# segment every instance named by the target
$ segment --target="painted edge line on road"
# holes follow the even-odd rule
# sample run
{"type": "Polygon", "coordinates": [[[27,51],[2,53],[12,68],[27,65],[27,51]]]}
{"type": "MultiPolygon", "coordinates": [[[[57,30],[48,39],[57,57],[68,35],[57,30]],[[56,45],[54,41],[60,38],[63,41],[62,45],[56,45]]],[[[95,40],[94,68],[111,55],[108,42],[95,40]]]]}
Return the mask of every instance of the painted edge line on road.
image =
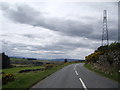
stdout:
{"type": "Polygon", "coordinates": [[[88,90],[86,86],[81,78],[79,78],[80,82],[81,82],[84,89],[87,90],[88,90]]]}

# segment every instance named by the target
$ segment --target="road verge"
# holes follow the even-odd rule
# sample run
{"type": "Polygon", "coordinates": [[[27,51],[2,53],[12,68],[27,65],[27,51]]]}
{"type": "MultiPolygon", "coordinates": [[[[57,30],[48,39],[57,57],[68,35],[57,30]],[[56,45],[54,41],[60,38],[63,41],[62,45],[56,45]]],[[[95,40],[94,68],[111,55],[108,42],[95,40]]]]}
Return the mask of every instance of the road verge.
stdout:
{"type": "Polygon", "coordinates": [[[84,67],[88,69],[97,73],[98,74],[108,78],[115,81],[120,83],[120,77],[119,79],[120,73],[120,72],[118,72],[114,71],[114,72],[110,74],[105,72],[103,72],[100,70],[94,67],[94,65],[90,64],[84,64],[84,67]]]}

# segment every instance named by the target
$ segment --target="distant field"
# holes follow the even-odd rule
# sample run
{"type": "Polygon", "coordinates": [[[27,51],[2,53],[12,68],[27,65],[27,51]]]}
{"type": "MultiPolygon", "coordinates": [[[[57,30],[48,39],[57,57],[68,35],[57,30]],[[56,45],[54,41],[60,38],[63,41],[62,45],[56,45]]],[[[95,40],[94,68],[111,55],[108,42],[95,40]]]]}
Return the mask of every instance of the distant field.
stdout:
{"type": "Polygon", "coordinates": [[[10,58],[10,60],[26,60],[28,59],[22,58],[10,58]]]}
{"type": "Polygon", "coordinates": [[[26,58],[10,58],[10,62],[12,67],[24,67],[37,66],[44,65],[49,63],[54,64],[52,63],[57,64],[58,64],[58,65],[64,62],[55,61],[41,60],[31,60],[33,59],[29,60],[26,58]]]}
{"type": "Polygon", "coordinates": [[[25,69],[35,69],[44,68],[44,66],[36,66],[32,67],[25,67],[15,68],[3,69],[3,72],[7,73],[18,74],[19,71],[25,69]]]}
{"type": "MultiPolygon", "coordinates": [[[[13,68],[14,67],[26,67],[35,66],[37,65],[35,63],[39,62],[37,63],[41,62],[43,63],[44,62],[45,64],[45,61],[37,60],[29,60],[25,58],[10,58],[10,62],[13,68]]],[[[38,64],[38,66],[39,66],[39,65],[38,64]]]]}
{"type": "Polygon", "coordinates": [[[63,62],[56,61],[44,60],[29,60],[26,58],[10,58],[10,61],[13,62],[32,62],[30,61],[34,62],[38,62],[49,63],[61,63],[63,62]]]}
{"type": "MultiPolygon", "coordinates": [[[[9,59],[13,61],[14,59],[14,61],[16,60],[20,61],[18,60],[25,61],[31,61],[31,60],[29,60],[25,58],[11,58],[9,59]]],[[[32,60],[32,61],[36,62],[48,62],[50,61],[44,60],[32,60]]]]}

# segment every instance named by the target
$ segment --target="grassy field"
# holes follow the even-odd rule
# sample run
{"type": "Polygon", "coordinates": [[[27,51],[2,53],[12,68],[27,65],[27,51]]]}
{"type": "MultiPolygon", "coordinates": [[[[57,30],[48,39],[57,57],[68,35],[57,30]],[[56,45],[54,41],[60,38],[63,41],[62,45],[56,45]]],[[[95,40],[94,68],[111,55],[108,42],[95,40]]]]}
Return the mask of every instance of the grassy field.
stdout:
{"type": "Polygon", "coordinates": [[[17,75],[19,71],[25,69],[35,69],[44,68],[44,66],[36,66],[34,67],[25,67],[15,68],[3,69],[3,72],[7,73],[11,73],[16,75],[16,73],[17,75]]]}
{"type": "MultiPolygon", "coordinates": [[[[11,57],[10,60],[13,61],[32,61],[30,60],[29,60],[26,58],[15,58],[11,57]]],[[[52,61],[44,60],[32,60],[34,62],[50,62],[52,61]]]]}
{"type": "Polygon", "coordinates": [[[23,60],[23,61],[28,59],[20,58],[10,58],[10,60],[23,60]]]}
{"type": "Polygon", "coordinates": [[[31,67],[25,67],[17,68],[3,69],[3,72],[7,73],[11,73],[15,75],[16,80],[8,83],[9,84],[3,85],[3,89],[6,88],[22,88],[22,90],[26,88],[30,88],[31,87],[39,81],[50,75],[56,71],[62,68],[67,65],[71,64],[73,63],[65,63],[67,64],[58,65],[60,66],[55,66],[51,69],[43,71],[38,71],[23,73],[17,73],[21,70],[26,69],[32,69],[43,68],[43,66],[31,67]]]}
{"type": "Polygon", "coordinates": [[[84,64],[84,67],[88,68],[88,69],[93,71],[101,75],[106,77],[115,81],[120,82],[120,77],[119,79],[120,73],[116,72],[116,70],[111,70],[113,71],[112,74],[108,74],[104,72],[99,71],[101,70],[96,69],[95,70],[91,64],[84,64]]]}
{"type": "Polygon", "coordinates": [[[64,62],[51,61],[47,60],[29,60],[26,58],[13,58],[11,57],[10,59],[11,67],[27,67],[39,65],[41,64],[39,63],[44,64],[49,63],[54,64],[52,63],[56,64],[60,64],[64,62]]]}
{"type": "Polygon", "coordinates": [[[43,66],[38,66],[36,67],[25,67],[17,68],[3,69],[3,72],[8,73],[10,73],[14,75],[16,80],[12,82],[7,83],[9,84],[3,85],[3,88],[25,88],[25,86],[28,87],[31,83],[31,81],[35,82],[34,81],[33,79],[36,78],[36,75],[42,72],[35,72],[21,73],[17,73],[21,70],[28,69],[36,69],[43,68],[43,66]],[[33,78],[32,76],[33,74],[33,78]]]}

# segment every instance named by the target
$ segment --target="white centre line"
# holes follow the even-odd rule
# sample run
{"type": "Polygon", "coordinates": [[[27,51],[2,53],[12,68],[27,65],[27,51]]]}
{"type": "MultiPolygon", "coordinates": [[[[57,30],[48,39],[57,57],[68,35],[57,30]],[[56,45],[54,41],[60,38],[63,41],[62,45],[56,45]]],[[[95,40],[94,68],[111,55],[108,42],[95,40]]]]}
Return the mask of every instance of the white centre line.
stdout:
{"type": "Polygon", "coordinates": [[[76,75],[78,75],[78,73],[76,69],[76,66],[79,64],[76,64],[74,68],[76,75]]]}
{"type": "Polygon", "coordinates": [[[76,71],[76,67],[77,63],[74,68],[75,72],[76,71]]]}
{"type": "MultiPolygon", "coordinates": [[[[88,90],[85,84],[81,78],[79,78],[80,82],[81,82],[84,89],[87,90],[88,90]]],[[[80,64],[76,64],[74,68],[76,75],[78,75],[78,73],[76,69],[76,66],[80,64]]]]}
{"type": "Polygon", "coordinates": [[[75,71],[76,75],[78,75],[78,73],[79,72],[75,71]]]}
{"type": "Polygon", "coordinates": [[[79,78],[80,82],[81,82],[84,89],[87,90],[88,90],[86,86],[81,78],[79,78]]]}
{"type": "Polygon", "coordinates": [[[74,68],[75,72],[76,70],[76,66],[80,64],[76,64],[74,68]]]}

